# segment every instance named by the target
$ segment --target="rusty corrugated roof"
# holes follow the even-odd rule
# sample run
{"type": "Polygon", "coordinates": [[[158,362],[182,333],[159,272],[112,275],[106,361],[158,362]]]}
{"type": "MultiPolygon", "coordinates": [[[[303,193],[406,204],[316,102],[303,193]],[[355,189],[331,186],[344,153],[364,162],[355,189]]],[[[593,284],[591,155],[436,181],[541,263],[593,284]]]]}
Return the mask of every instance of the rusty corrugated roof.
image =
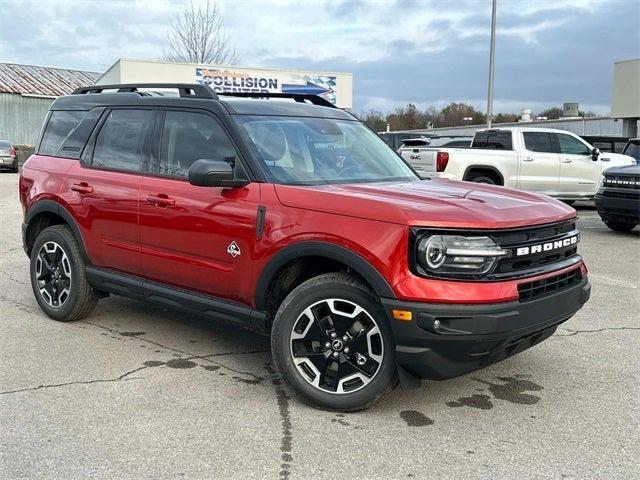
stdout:
{"type": "Polygon", "coordinates": [[[46,67],[6,63],[0,63],[0,93],[8,93],[53,96],[59,96],[69,94],[78,87],[93,85],[102,74],[93,72],[46,67]]]}

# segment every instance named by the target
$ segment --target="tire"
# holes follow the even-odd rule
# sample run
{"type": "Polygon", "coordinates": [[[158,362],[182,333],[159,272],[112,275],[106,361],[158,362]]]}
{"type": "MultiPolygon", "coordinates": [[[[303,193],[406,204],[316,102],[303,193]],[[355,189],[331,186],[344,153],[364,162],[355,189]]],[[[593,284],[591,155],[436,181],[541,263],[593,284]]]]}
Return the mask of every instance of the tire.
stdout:
{"type": "Polygon", "coordinates": [[[634,229],[637,224],[633,223],[627,223],[610,221],[606,221],[605,223],[607,227],[614,231],[621,232],[628,232],[634,229]]]}
{"type": "Polygon", "coordinates": [[[72,321],[81,319],[89,315],[96,305],[98,297],[92,287],[88,284],[83,256],[75,239],[70,229],[64,225],[54,225],[43,230],[36,239],[31,252],[30,269],[30,275],[32,288],[37,301],[42,310],[51,318],[58,321],[72,321]],[[57,279],[57,284],[50,284],[57,279]]]}
{"type": "Polygon", "coordinates": [[[480,174],[481,175],[475,175],[470,177],[468,181],[476,183],[488,184],[493,185],[497,185],[496,181],[492,178],[488,176],[480,174]]]}
{"type": "Polygon", "coordinates": [[[384,311],[378,299],[368,286],[352,276],[342,273],[328,273],[313,278],[302,283],[285,298],[275,316],[271,334],[272,355],[277,369],[287,384],[303,401],[316,408],[347,412],[366,409],[375,404],[398,384],[394,343],[392,333],[384,311]],[[332,337],[330,332],[335,332],[337,337],[332,337]],[[352,336],[341,337],[349,332],[352,336]],[[311,358],[303,353],[311,353],[311,358]],[[310,338],[320,339],[312,342],[310,338]]]}

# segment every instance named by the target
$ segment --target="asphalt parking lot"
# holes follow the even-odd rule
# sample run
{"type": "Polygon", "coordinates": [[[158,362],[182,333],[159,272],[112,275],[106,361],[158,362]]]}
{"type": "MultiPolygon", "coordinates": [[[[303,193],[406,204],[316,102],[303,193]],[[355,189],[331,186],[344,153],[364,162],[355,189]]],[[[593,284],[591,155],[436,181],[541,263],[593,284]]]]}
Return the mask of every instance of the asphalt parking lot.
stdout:
{"type": "Polygon", "coordinates": [[[640,233],[619,234],[608,230],[591,207],[579,205],[582,253],[587,262],[593,287],[592,298],[585,308],[542,344],[485,370],[447,382],[431,382],[414,391],[396,390],[385,402],[363,413],[338,414],[311,409],[290,396],[272,367],[268,339],[217,325],[185,312],[172,311],[113,296],[102,301],[88,320],[66,324],[50,320],[39,310],[29,285],[28,260],[21,247],[20,228],[22,216],[17,197],[17,174],[0,174],[1,255],[0,273],[0,478],[292,478],[352,478],[385,479],[406,478],[631,479],[640,473],[640,233]]]}

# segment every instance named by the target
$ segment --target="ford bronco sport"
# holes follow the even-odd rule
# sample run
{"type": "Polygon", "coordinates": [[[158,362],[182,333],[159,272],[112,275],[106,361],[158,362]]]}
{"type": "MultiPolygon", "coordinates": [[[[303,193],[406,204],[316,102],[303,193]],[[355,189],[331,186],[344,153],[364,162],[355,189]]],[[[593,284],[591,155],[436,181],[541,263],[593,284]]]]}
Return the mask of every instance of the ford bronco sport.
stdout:
{"type": "Polygon", "coordinates": [[[283,378],[300,397],[314,406],[345,411],[367,408],[399,382],[405,387],[417,386],[420,379],[445,379],[462,375],[511,356],[546,339],[587,301],[590,291],[586,268],[577,250],[576,212],[565,204],[544,196],[501,187],[441,179],[423,180],[391,149],[352,115],[317,97],[297,94],[215,93],[203,84],[87,86],[53,102],[36,153],[24,164],[18,189],[24,212],[23,238],[34,294],[43,311],[54,320],[69,321],[88,316],[100,298],[112,294],[188,309],[270,335],[274,362],[283,378]]]}

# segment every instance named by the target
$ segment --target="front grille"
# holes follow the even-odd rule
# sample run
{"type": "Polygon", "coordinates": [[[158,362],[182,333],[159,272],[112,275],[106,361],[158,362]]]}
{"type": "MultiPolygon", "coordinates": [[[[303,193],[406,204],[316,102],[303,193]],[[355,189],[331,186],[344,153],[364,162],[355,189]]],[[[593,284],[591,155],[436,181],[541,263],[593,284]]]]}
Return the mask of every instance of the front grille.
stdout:
{"type": "Polygon", "coordinates": [[[543,270],[550,269],[554,266],[560,268],[567,263],[577,259],[577,243],[571,244],[546,251],[532,251],[525,255],[517,255],[518,249],[524,247],[530,247],[551,242],[556,242],[579,235],[574,220],[557,224],[539,227],[534,227],[517,231],[497,232],[493,237],[498,245],[511,251],[511,255],[500,260],[491,276],[497,279],[534,274],[536,270],[543,270]]]}
{"type": "Polygon", "coordinates": [[[635,176],[623,175],[605,175],[602,186],[607,188],[610,187],[624,189],[629,189],[640,190],[640,177],[635,176]]]}
{"type": "Polygon", "coordinates": [[[602,192],[603,197],[618,198],[636,200],[640,200],[640,190],[626,190],[618,189],[612,190],[614,189],[605,188],[602,192]]]}
{"type": "Polygon", "coordinates": [[[582,276],[579,268],[557,275],[534,281],[522,283],[518,285],[519,297],[521,301],[531,300],[550,293],[560,291],[568,288],[580,282],[582,278],[582,276]]]}

